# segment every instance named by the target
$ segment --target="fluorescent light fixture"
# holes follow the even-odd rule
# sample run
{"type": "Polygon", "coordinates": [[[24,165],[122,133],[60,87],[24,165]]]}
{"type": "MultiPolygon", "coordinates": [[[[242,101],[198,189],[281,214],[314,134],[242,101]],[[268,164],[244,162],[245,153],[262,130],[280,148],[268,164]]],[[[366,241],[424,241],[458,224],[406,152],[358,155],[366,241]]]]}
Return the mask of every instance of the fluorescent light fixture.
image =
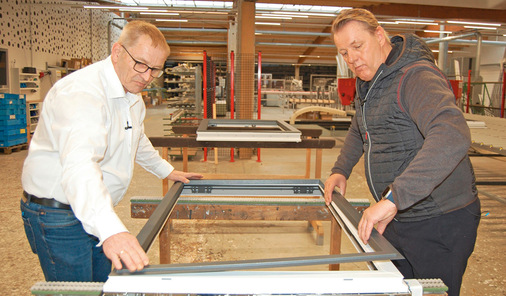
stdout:
{"type": "MultiPolygon", "coordinates": [[[[303,13],[303,15],[312,16],[329,17],[337,17],[337,14],[321,13],[303,13]]],[[[292,12],[285,12],[288,13],[294,13],[292,12]]],[[[284,13],[282,12],[276,12],[279,13],[284,13]]]]}
{"type": "Polygon", "coordinates": [[[431,33],[441,33],[450,34],[454,32],[450,31],[446,31],[430,30],[424,30],[424,32],[431,33]]]}
{"type": "Polygon", "coordinates": [[[149,9],[149,12],[158,13],[169,13],[170,11],[166,9],[149,9]]]}
{"type": "Polygon", "coordinates": [[[169,15],[173,16],[177,16],[179,15],[178,13],[170,12],[159,12],[143,11],[139,13],[142,15],[152,15],[165,16],[169,16],[169,15]]]}
{"type": "Polygon", "coordinates": [[[203,13],[208,14],[229,14],[228,12],[210,11],[201,11],[183,10],[171,10],[171,12],[173,12],[183,14],[205,14],[203,13]]]}
{"type": "Polygon", "coordinates": [[[396,21],[396,23],[401,24],[406,24],[423,25],[438,25],[437,23],[429,22],[424,22],[408,21],[396,21]]]}
{"type": "Polygon", "coordinates": [[[475,26],[464,26],[464,28],[474,29],[478,29],[493,30],[497,30],[497,28],[495,27],[491,27],[475,26]]]}
{"type": "MultiPolygon", "coordinates": [[[[432,52],[437,53],[439,53],[439,50],[437,50],[433,49],[432,52]]],[[[454,52],[452,51],[447,51],[447,53],[451,54],[452,53],[454,52]]]]}
{"type": "Polygon", "coordinates": [[[85,9],[102,9],[106,10],[115,9],[122,11],[145,11],[149,9],[147,7],[133,6],[100,6],[102,5],[90,6],[87,5],[82,7],[85,9]]]}
{"type": "Polygon", "coordinates": [[[106,6],[94,5],[92,6],[83,6],[84,9],[118,9],[121,7],[119,6],[106,6]]]}
{"type": "Polygon", "coordinates": [[[501,25],[502,24],[494,23],[490,23],[472,22],[454,21],[447,21],[447,23],[457,24],[470,25],[487,26],[491,26],[500,27],[501,25]]]}
{"type": "Polygon", "coordinates": [[[188,22],[188,20],[186,19],[156,19],[156,21],[161,22],[188,22]]]}
{"type": "Polygon", "coordinates": [[[300,12],[285,11],[277,11],[274,13],[279,14],[297,15],[304,17],[308,17],[309,15],[316,16],[337,16],[337,14],[319,13],[300,12]]]}
{"type": "Polygon", "coordinates": [[[264,22],[255,22],[256,25],[272,25],[279,26],[282,24],[278,23],[264,22]]]}
{"type": "Polygon", "coordinates": [[[429,19],[422,19],[414,18],[416,19],[408,18],[399,18],[394,20],[399,21],[403,21],[416,22],[420,22],[431,23],[435,22],[435,20],[429,19]]]}
{"type": "Polygon", "coordinates": [[[148,8],[146,7],[119,7],[119,10],[122,11],[141,11],[148,10],[148,8]]]}
{"type": "Polygon", "coordinates": [[[262,13],[259,15],[264,16],[271,16],[282,17],[299,18],[309,18],[309,16],[307,15],[297,15],[293,14],[271,13],[262,13]]]}
{"type": "Polygon", "coordinates": [[[396,25],[399,23],[392,21],[378,21],[379,24],[391,24],[396,25]]]}
{"type": "Polygon", "coordinates": [[[284,19],[289,20],[293,19],[291,17],[281,16],[255,16],[256,19],[284,19]]]}

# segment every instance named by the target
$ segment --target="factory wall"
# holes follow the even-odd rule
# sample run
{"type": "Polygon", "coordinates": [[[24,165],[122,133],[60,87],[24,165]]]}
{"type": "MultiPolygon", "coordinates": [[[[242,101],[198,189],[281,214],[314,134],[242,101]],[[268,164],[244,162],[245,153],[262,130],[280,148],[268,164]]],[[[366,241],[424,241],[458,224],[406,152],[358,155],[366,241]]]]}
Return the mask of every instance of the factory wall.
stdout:
{"type": "MultiPolygon", "coordinates": [[[[78,8],[74,8],[66,2],[53,1],[42,4],[34,4],[32,0],[0,0],[0,48],[7,48],[9,52],[9,68],[35,67],[39,71],[46,71],[46,65],[53,66],[61,65],[61,59],[82,58],[91,58],[93,62],[103,59],[108,56],[108,29],[109,23],[116,15],[112,13],[78,8]]],[[[47,80],[45,76],[41,81],[41,99],[54,81],[54,76],[47,80]]],[[[112,25],[111,35],[113,43],[119,36],[120,30],[112,25]]]]}

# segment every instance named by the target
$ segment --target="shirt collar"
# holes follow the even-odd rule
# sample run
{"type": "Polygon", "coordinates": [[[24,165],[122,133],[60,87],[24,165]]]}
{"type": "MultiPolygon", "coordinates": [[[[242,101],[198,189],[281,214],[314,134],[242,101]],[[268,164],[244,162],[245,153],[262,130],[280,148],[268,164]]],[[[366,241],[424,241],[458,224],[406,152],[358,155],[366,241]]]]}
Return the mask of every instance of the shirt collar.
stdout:
{"type": "Polygon", "coordinates": [[[110,56],[104,60],[104,77],[102,77],[105,82],[106,88],[106,95],[108,99],[117,99],[122,98],[126,99],[129,105],[133,105],[138,102],[140,98],[138,94],[133,94],[129,92],[125,92],[120,80],[115,70],[110,56]]]}

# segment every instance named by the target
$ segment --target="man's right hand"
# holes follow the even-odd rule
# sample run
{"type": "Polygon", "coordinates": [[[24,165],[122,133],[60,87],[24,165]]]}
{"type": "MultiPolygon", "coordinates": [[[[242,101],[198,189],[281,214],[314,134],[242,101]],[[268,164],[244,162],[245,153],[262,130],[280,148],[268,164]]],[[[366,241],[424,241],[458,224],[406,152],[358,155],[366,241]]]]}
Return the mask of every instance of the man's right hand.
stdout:
{"type": "Polygon", "coordinates": [[[150,263],[147,255],[140,245],[136,237],[127,232],[121,232],[106,239],[103,244],[103,249],[106,256],[111,260],[114,267],[119,270],[123,268],[122,261],[128,270],[132,272],[141,270],[150,263]]]}
{"type": "Polygon", "coordinates": [[[346,187],[346,178],[344,175],[340,174],[333,174],[325,181],[324,185],[325,189],[324,190],[324,196],[326,204],[328,205],[331,203],[332,199],[332,194],[334,191],[335,187],[337,187],[340,189],[340,193],[344,196],[345,195],[346,187]]]}

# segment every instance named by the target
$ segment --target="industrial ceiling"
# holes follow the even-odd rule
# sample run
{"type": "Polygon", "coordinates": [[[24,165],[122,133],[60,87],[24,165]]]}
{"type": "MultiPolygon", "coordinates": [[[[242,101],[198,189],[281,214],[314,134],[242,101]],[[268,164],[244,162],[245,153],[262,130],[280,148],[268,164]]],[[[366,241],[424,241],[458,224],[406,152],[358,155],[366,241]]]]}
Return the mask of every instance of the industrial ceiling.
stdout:
{"type": "MultiPolygon", "coordinates": [[[[332,22],[343,7],[361,7],[373,12],[390,35],[406,33],[414,33],[432,42],[430,45],[437,54],[438,46],[437,39],[447,36],[466,36],[450,42],[448,48],[449,55],[472,56],[472,47],[476,40],[475,35],[468,33],[480,33],[484,43],[504,47],[506,40],[506,1],[498,0],[458,0],[425,0],[422,6],[418,0],[362,1],[310,0],[256,0],[255,29],[255,52],[262,52],[262,63],[295,64],[319,64],[336,65],[336,51],[330,33],[332,22]]],[[[89,9],[101,9],[111,11],[128,20],[141,19],[151,22],[163,31],[172,50],[171,59],[177,61],[201,60],[203,50],[209,55],[223,58],[227,57],[228,31],[232,23],[237,21],[237,9],[233,2],[212,1],[140,0],[92,1],[89,9]]]]}

